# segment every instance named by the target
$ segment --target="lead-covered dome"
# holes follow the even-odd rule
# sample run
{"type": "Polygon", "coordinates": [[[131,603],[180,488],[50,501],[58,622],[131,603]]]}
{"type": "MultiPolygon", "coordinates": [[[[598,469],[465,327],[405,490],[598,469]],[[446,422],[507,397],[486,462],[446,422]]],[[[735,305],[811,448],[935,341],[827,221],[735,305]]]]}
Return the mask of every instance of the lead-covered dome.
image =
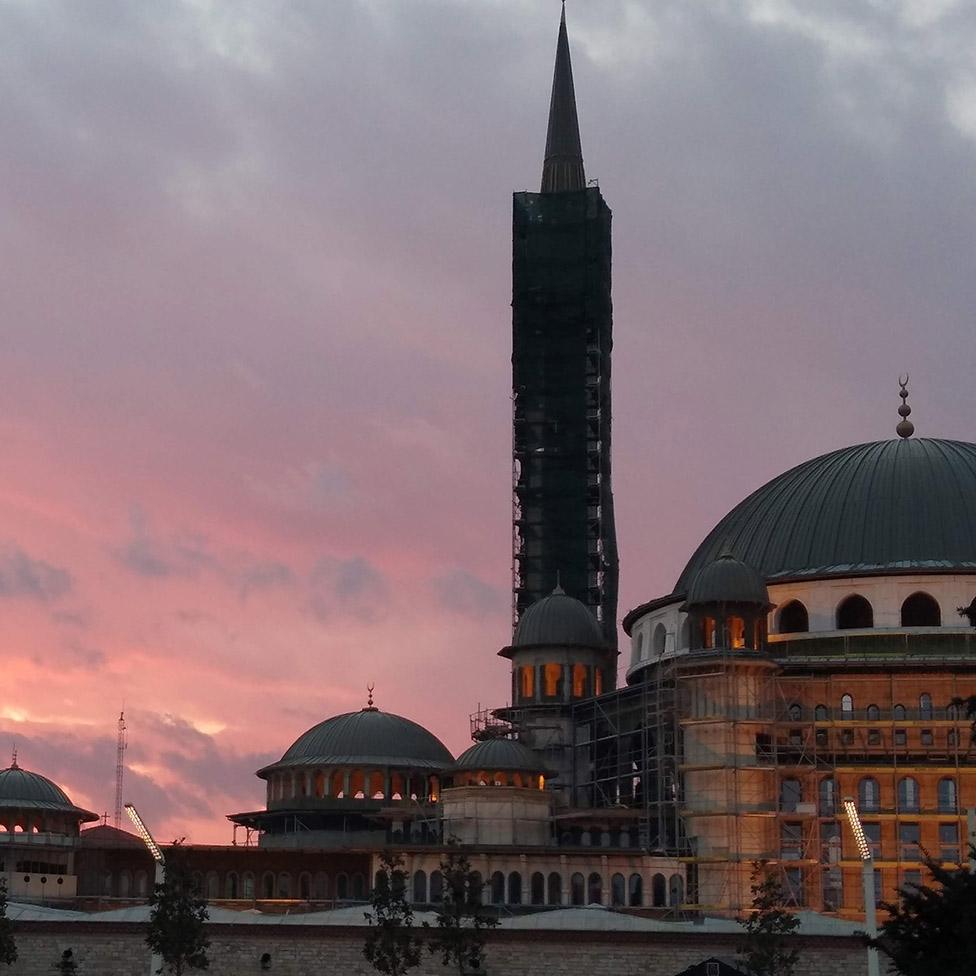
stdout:
{"type": "Polygon", "coordinates": [[[763,579],[752,567],[725,551],[719,558],[708,564],[693,579],[687,595],[686,607],[717,603],[750,604],[766,608],[770,605],[767,587],[763,579]]]}
{"type": "Polygon", "coordinates": [[[456,767],[458,771],[481,770],[491,771],[515,771],[535,773],[545,772],[546,767],[539,755],[527,746],[513,739],[507,738],[494,738],[477,742],[458,757],[456,767]]]}
{"type": "Polygon", "coordinates": [[[567,594],[558,586],[551,594],[539,600],[526,609],[520,618],[513,637],[512,648],[522,648],[536,646],[581,646],[589,648],[605,648],[605,640],[599,623],[593,613],[580,601],[567,594]]]}
{"type": "Polygon", "coordinates": [[[727,549],[769,581],[908,572],[976,571],[976,444],[943,439],[911,438],[876,442],[845,448],[806,462],[780,475],[753,493],[723,518],[700,545],[677,581],[674,593],[686,595],[698,573],[727,549]]]}
{"type": "Polygon", "coordinates": [[[0,808],[26,810],[51,811],[67,813],[78,816],[81,821],[90,821],[98,819],[97,815],[74,805],[65,792],[51,780],[37,773],[24,769],[14,763],[9,767],[0,771],[0,808]]]}
{"type": "Polygon", "coordinates": [[[440,770],[453,766],[453,756],[436,736],[418,724],[406,718],[371,707],[332,717],[311,728],[296,740],[277,763],[259,771],[258,775],[263,776],[273,769],[313,765],[326,766],[366,766],[440,770]]]}

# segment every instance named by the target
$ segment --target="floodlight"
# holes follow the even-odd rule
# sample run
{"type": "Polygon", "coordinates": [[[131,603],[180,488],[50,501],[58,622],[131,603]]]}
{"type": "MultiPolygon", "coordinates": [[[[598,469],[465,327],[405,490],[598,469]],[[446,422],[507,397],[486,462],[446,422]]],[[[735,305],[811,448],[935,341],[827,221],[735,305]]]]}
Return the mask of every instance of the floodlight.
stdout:
{"type": "Polygon", "coordinates": [[[141,838],[157,863],[164,864],[164,856],[133,804],[127,802],[124,806],[125,811],[134,825],[141,838]]]}
{"type": "Polygon", "coordinates": [[[872,854],[853,798],[845,797],[842,802],[855,839],[859,854],[862,860],[867,861],[872,860],[872,854]]]}

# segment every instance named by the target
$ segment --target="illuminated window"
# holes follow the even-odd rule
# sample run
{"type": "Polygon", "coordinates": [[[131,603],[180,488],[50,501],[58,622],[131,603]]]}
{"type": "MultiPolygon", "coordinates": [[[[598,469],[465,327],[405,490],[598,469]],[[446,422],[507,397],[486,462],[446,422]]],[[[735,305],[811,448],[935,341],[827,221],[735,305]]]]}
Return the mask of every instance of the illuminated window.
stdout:
{"type": "Polygon", "coordinates": [[[931,719],[933,716],[933,705],[931,695],[927,693],[922,693],[919,698],[919,717],[922,719],[931,719]]]}
{"type": "Polygon", "coordinates": [[[918,811],[919,807],[919,793],[917,781],[913,778],[909,777],[905,777],[898,782],[898,807],[899,811],[918,811]]]}
{"type": "Polygon", "coordinates": [[[706,616],[702,622],[702,648],[713,648],[715,645],[715,633],[716,623],[713,617],[706,616]]]}
{"type": "Polygon", "coordinates": [[[572,694],[574,698],[584,698],[587,694],[587,666],[578,663],[573,665],[572,670],[572,694]]]}
{"type": "Polygon", "coordinates": [[[868,776],[859,782],[858,792],[859,796],[859,807],[864,811],[869,811],[874,812],[878,811],[880,802],[880,793],[878,781],[868,776]]]}
{"type": "Polygon", "coordinates": [[[728,618],[727,623],[729,643],[730,647],[735,648],[745,648],[745,622],[742,617],[733,616],[728,618]]]}
{"type": "Polygon", "coordinates": [[[523,699],[532,699],[534,696],[535,670],[533,666],[522,666],[520,669],[520,694],[523,699]]]}
{"type": "Polygon", "coordinates": [[[853,697],[849,694],[844,694],[841,698],[841,710],[843,718],[850,718],[853,712],[853,697]]]}
{"type": "Polygon", "coordinates": [[[545,697],[552,698],[559,696],[561,691],[562,665],[553,663],[548,663],[543,666],[544,684],[544,693],[545,697]]]}
{"type": "Polygon", "coordinates": [[[594,669],[595,691],[595,695],[601,695],[603,692],[603,672],[599,669],[594,669]]]}

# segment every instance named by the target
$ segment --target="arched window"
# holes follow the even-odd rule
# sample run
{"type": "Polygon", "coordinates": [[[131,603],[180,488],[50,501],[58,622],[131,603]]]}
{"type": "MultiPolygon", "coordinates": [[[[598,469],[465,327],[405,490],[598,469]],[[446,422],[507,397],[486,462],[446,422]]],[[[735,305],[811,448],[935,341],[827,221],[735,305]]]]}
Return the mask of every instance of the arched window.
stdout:
{"type": "Polygon", "coordinates": [[[530,884],[530,901],[532,905],[541,905],[545,904],[545,876],[540,872],[534,872],[531,877],[530,884]]]}
{"type": "Polygon", "coordinates": [[[788,717],[790,721],[800,721],[802,717],[802,708],[799,704],[794,702],[789,705],[787,711],[788,717]]]}
{"type": "Polygon", "coordinates": [[[880,721],[880,708],[875,704],[870,704],[866,710],[866,718],[870,721],[880,721]]]}
{"type": "Polygon", "coordinates": [[[253,873],[249,871],[243,874],[242,881],[242,894],[245,899],[252,900],[255,898],[255,878],[253,873]]]}
{"type": "Polygon", "coordinates": [[[437,905],[443,900],[443,875],[438,869],[430,873],[429,884],[429,903],[437,905]]]}
{"type": "Polygon", "coordinates": [[[878,812],[880,805],[880,792],[877,780],[871,777],[866,777],[860,780],[858,788],[858,798],[859,806],[862,812],[878,812]]]}
{"type": "Polygon", "coordinates": [[[707,616],[702,619],[701,627],[702,639],[701,646],[706,649],[714,648],[716,636],[716,622],[714,617],[707,616]]]}
{"type": "Polygon", "coordinates": [[[352,895],[354,900],[361,901],[365,899],[366,893],[366,879],[362,873],[356,872],[352,877],[352,895]]]}
{"type": "Polygon", "coordinates": [[[655,657],[659,657],[664,654],[666,646],[666,630],[663,623],[658,623],[653,632],[652,651],[655,657]]]}
{"type": "Polygon", "coordinates": [[[601,905],[603,902],[602,877],[598,872],[591,872],[588,879],[587,892],[587,904],[594,904],[601,905]]]}
{"type": "Polygon", "coordinates": [[[561,664],[555,663],[547,663],[543,665],[544,696],[548,698],[556,698],[562,696],[562,686],[563,668],[561,664]]]}
{"type": "Polygon", "coordinates": [[[901,626],[906,627],[936,627],[941,626],[941,610],[937,601],[927,593],[918,592],[909,596],[903,603],[901,609],[901,626]]]}
{"type": "Polygon", "coordinates": [[[727,618],[726,624],[728,637],[728,644],[731,648],[740,649],[745,647],[745,622],[743,618],[739,616],[731,616],[727,618]]]}
{"type": "Polygon", "coordinates": [[[471,899],[475,904],[482,904],[483,896],[484,885],[481,873],[477,871],[473,871],[470,877],[469,886],[469,891],[471,899]]]}
{"type": "Polygon", "coordinates": [[[919,697],[919,719],[931,719],[933,716],[933,705],[931,695],[927,693],[922,693],[919,697]]]}
{"type": "Polygon", "coordinates": [[[279,873],[278,882],[278,897],[282,899],[286,899],[291,897],[291,879],[290,874],[286,872],[279,873]]]}
{"type": "Polygon", "coordinates": [[[577,663],[572,666],[572,696],[576,699],[588,697],[587,679],[588,675],[588,670],[585,664],[577,663]]]}
{"type": "Polygon", "coordinates": [[[561,883],[561,875],[557,872],[553,872],[548,875],[546,894],[546,903],[549,905],[560,905],[562,900],[561,883]]]}
{"type": "Polygon", "coordinates": [[[585,904],[585,881],[582,873],[576,872],[571,877],[571,904],[575,906],[580,906],[585,904]]]}
{"type": "Polygon", "coordinates": [[[611,905],[621,907],[626,906],[626,884],[624,876],[619,873],[614,873],[611,878],[611,905]]]}
{"type": "Polygon", "coordinates": [[[679,647],[682,649],[688,649],[690,645],[690,619],[686,616],[681,623],[679,633],[679,647]]]}
{"type": "Polygon", "coordinates": [[[630,907],[641,907],[643,900],[643,884],[641,875],[637,873],[632,873],[629,878],[628,885],[628,903],[630,907]]]}
{"type": "Polygon", "coordinates": [[[520,682],[520,695],[523,700],[531,700],[534,696],[534,688],[535,668],[531,665],[526,665],[519,668],[520,682]]]}
{"type": "Polygon", "coordinates": [[[206,882],[206,895],[208,900],[216,900],[219,896],[219,878],[216,872],[208,872],[206,882]]]}
{"type": "Polygon", "coordinates": [[[349,896],[349,881],[348,876],[344,873],[340,873],[336,876],[335,891],[336,900],[347,900],[349,896]]]}
{"type": "Polygon", "coordinates": [[[852,716],[854,704],[852,696],[848,693],[845,693],[841,698],[841,708],[842,718],[848,719],[852,716]]]}
{"type": "Polygon", "coordinates": [[[234,900],[239,897],[239,890],[238,875],[234,872],[228,872],[225,876],[225,882],[224,887],[226,899],[234,900]]]}
{"type": "Polygon", "coordinates": [[[815,708],[814,713],[814,717],[815,721],[828,721],[828,710],[826,706],[822,704],[818,704],[815,708]]]}
{"type": "Polygon", "coordinates": [[[670,903],[671,907],[678,907],[684,902],[684,885],[683,878],[677,874],[673,874],[670,879],[669,885],[670,903]]]}
{"type": "Polygon", "coordinates": [[[316,872],[313,883],[313,897],[318,900],[324,900],[328,898],[329,894],[328,875],[324,872],[316,872]]]}
{"type": "Polygon", "coordinates": [[[791,600],[779,611],[778,632],[782,634],[805,633],[809,631],[809,619],[807,609],[803,603],[798,600],[791,600]]]}
{"type": "Polygon", "coordinates": [[[836,786],[833,778],[828,777],[821,780],[819,786],[819,796],[820,814],[824,816],[834,815],[836,806],[836,786]]]}
{"type": "Polygon", "coordinates": [[[961,711],[960,704],[954,700],[948,703],[946,707],[946,718],[949,720],[957,720],[961,715],[961,711]]]}
{"type": "Polygon", "coordinates": [[[646,634],[641,630],[637,635],[633,657],[634,663],[638,663],[643,660],[644,660],[646,647],[646,634]]]}
{"type": "Polygon", "coordinates": [[[491,903],[497,905],[504,904],[505,898],[505,876],[501,871],[495,871],[491,877],[491,903]]]}
{"type": "Polygon", "coordinates": [[[957,812],[957,790],[955,781],[951,778],[942,778],[938,784],[938,806],[939,812],[953,813],[957,812]]]}
{"type": "Polygon", "coordinates": [[[795,812],[797,804],[802,802],[802,786],[799,780],[788,778],[781,781],[780,794],[780,810],[787,812],[795,812]]]}
{"type": "Polygon", "coordinates": [[[892,711],[892,715],[895,720],[904,720],[906,717],[906,710],[903,704],[894,704],[892,711]]]}
{"type": "MultiPolygon", "coordinates": [[[[124,898],[128,898],[130,895],[131,883],[131,874],[126,870],[120,871],[119,882],[119,897],[124,898]]],[[[212,897],[216,898],[216,894],[212,897]]]]}
{"type": "Polygon", "coordinates": [[[261,887],[262,893],[262,897],[269,900],[275,898],[275,879],[273,873],[266,871],[262,877],[262,883],[261,887]]]}
{"type": "Polygon", "coordinates": [[[148,874],[143,870],[138,870],[135,874],[135,895],[140,898],[145,897],[148,893],[148,874]]]}
{"type": "Polygon", "coordinates": [[[862,596],[855,594],[846,598],[838,607],[836,613],[836,629],[840,630],[847,629],[865,629],[873,627],[873,611],[870,603],[862,596]]]}
{"type": "Polygon", "coordinates": [[[425,904],[427,901],[427,880],[426,873],[422,870],[416,870],[413,876],[413,902],[419,904],[425,904]]]}
{"type": "Polygon", "coordinates": [[[522,898],[522,881],[520,872],[514,871],[509,874],[508,881],[508,904],[515,905],[521,904],[522,898]]]}
{"type": "Polygon", "coordinates": [[[652,876],[652,903],[654,907],[665,907],[667,903],[667,881],[663,874],[657,873],[652,876]]]}
{"type": "Polygon", "coordinates": [[[899,781],[897,793],[898,799],[898,808],[899,812],[917,812],[919,809],[919,794],[917,781],[911,777],[904,777],[899,781]]]}
{"type": "Polygon", "coordinates": [[[302,872],[299,876],[298,882],[299,886],[298,894],[300,899],[307,901],[311,901],[311,875],[307,872],[302,872]]]}

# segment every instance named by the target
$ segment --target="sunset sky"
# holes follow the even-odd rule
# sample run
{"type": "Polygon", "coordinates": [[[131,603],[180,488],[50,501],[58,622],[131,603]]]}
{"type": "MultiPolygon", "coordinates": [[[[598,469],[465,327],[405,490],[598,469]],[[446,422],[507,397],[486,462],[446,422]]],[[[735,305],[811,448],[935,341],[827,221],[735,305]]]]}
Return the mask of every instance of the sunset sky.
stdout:
{"type": "MultiPolygon", "coordinates": [[[[3,663],[0,733],[4,761],[16,742],[20,763],[61,783],[76,803],[99,812],[114,807],[115,721],[124,705],[130,730],[126,792],[160,839],[229,843],[227,813],[259,807],[264,793],[253,773],[319,720],[364,705],[367,682],[375,682],[377,705],[424,723],[456,754],[468,744],[468,712],[507,702],[507,666],[495,653],[510,640],[511,191],[538,188],[559,8],[555,0],[0,0],[0,647],[3,663]]],[[[621,557],[621,612],[669,590],[694,547],[719,518],[753,488],[801,460],[847,444],[894,436],[899,372],[909,372],[917,433],[972,440],[976,398],[976,4],[948,0],[592,0],[567,4],[585,162],[614,212],[614,470],[621,557]]]]}

